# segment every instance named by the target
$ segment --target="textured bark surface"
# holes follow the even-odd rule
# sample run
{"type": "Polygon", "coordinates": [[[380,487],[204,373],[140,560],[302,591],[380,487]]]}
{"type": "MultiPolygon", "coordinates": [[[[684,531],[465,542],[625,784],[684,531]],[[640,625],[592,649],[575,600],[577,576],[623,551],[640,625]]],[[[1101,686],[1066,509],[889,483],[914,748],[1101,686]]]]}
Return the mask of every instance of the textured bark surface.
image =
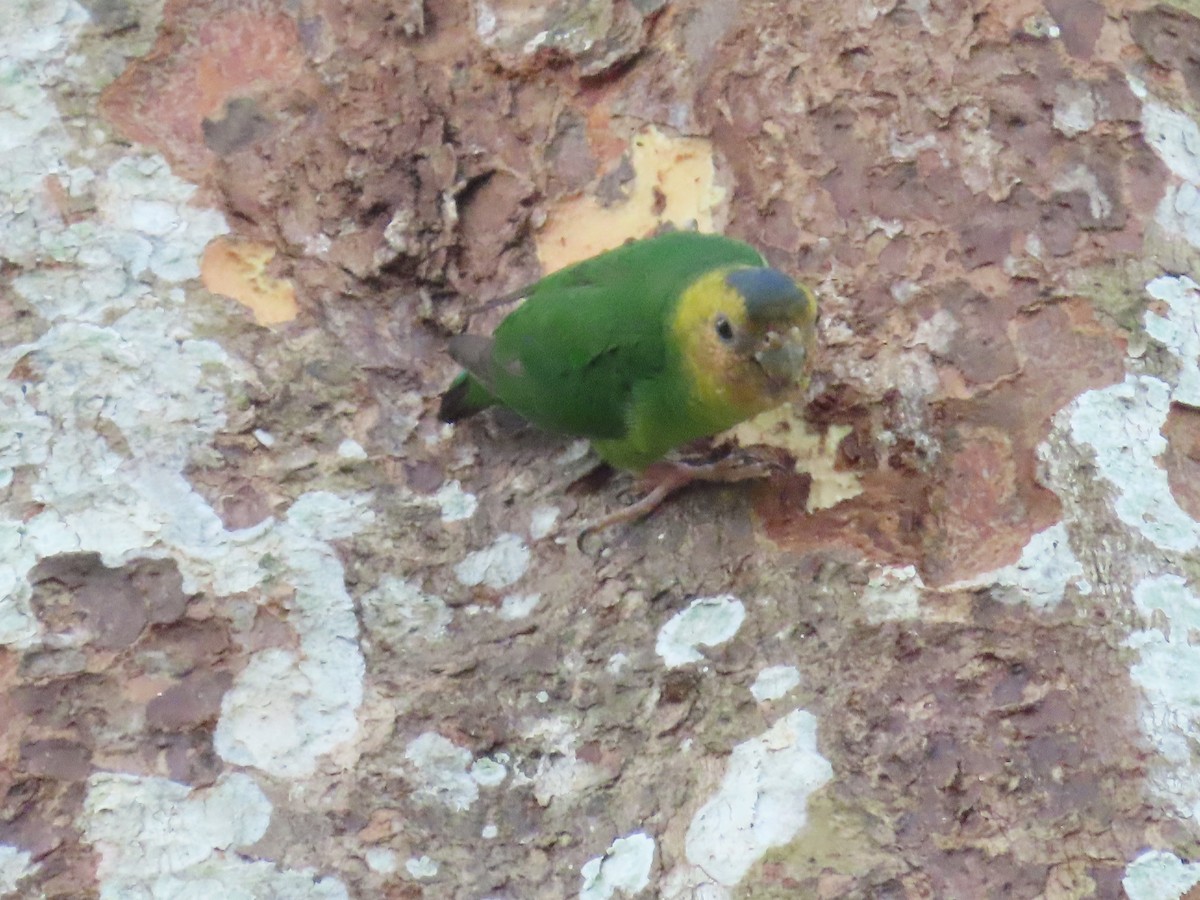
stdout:
{"type": "Polygon", "coordinates": [[[23,897],[505,898],[1180,897],[1200,882],[1200,692],[1200,104],[1200,8],[1113,0],[870,0],[866,2],[274,0],[17,0],[0,31],[0,615],[0,893],[23,897]],[[695,488],[643,521],[575,547],[577,526],[627,501],[630,478],[572,483],[591,467],[585,448],[491,413],[451,428],[435,421],[436,399],[454,373],[445,338],[494,326],[505,310],[479,307],[560,265],[669,223],[739,236],[819,293],[821,350],[806,401],[736,428],[739,443],[766,445],[785,466],[768,484],[695,488]]]}

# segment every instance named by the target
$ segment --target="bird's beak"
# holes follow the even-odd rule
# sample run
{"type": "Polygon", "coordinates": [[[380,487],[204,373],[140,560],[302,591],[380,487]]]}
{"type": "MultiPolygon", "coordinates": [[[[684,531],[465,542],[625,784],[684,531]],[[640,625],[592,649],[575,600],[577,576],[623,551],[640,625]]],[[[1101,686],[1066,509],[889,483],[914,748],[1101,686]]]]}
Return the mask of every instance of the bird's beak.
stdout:
{"type": "Polygon", "coordinates": [[[808,363],[809,351],[807,336],[810,331],[798,326],[793,326],[785,331],[773,330],[767,333],[761,348],[753,356],[765,373],[772,387],[776,390],[782,390],[800,381],[805,372],[808,363]]]}

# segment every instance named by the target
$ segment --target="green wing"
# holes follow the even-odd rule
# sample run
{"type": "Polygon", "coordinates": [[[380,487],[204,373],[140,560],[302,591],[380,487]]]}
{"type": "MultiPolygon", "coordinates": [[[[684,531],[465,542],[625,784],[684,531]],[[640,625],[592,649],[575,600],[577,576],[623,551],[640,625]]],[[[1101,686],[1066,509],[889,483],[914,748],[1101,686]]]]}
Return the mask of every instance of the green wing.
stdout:
{"type": "Polygon", "coordinates": [[[685,287],[706,271],[731,264],[762,265],[762,258],[752,247],[724,237],[686,232],[675,232],[627,244],[544,277],[528,291],[526,301],[500,324],[489,347],[481,338],[465,338],[451,353],[469,370],[477,408],[487,394],[545,429],[596,439],[618,439],[627,432],[630,398],[637,382],[658,377],[674,363],[673,351],[665,344],[664,327],[669,312],[685,287]]]}

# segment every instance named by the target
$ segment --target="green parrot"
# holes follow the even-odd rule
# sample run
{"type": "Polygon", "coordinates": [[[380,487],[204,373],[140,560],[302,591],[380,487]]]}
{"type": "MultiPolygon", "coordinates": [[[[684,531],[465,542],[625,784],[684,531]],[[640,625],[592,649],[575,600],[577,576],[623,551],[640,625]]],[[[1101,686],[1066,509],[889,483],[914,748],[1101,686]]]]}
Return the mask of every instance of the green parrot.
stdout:
{"type": "MultiPolygon", "coordinates": [[[[772,267],[750,245],[721,236],[678,231],[628,243],[548,275],[518,295],[525,301],[499,324],[492,337],[461,335],[450,339],[449,353],[465,369],[442,396],[439,419],[454,423],[492,405],[504,405],[545,430],[587,438],[601,458],[615,467],[641,474],[671,450],[694,439],[714,435],[787,400],[804,386],[815,337],[817,306],[814,293],[772,267]]],[[[737,480],[764,474],[739,472],[727,465],[687,466],[677,463],[652,495],[632,508],[633,515],[643,515],[671,491],[694,479],[737,480]]]]}

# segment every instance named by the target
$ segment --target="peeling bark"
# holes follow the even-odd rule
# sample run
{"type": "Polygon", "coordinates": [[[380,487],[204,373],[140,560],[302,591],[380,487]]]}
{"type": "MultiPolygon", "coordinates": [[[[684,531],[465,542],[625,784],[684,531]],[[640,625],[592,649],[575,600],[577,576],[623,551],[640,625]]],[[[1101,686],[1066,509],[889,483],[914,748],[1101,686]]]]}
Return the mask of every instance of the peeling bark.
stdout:
{"type": "Polygon", "coordinates": [[[1200,624],[1200,22],[1190,6],[1080,0],[846,4],[630,0],[543,3],[221,0],[116,3],[27,0],[0,32],[0,132],[8,168],[0,183],[0,741],[0,896],[171,896],[198,890],[303,898],[402,897],[1179,897],[1199,883],[1195,630],[1200,624]],[[507,308],[487,304],[557,266],[664,226],[692,225],[744,238],[819,293],[822,348],[806,400],[741,426],[731,436],[780,462],[770,484],[698,488],[581,553],[572,529],[624,502],[628,477],[588,477],[587,445],[540,433],[500,412],[449,429],[433,413],[454,368],[444,351],[448,334],[493,327],[507,308]]]}

